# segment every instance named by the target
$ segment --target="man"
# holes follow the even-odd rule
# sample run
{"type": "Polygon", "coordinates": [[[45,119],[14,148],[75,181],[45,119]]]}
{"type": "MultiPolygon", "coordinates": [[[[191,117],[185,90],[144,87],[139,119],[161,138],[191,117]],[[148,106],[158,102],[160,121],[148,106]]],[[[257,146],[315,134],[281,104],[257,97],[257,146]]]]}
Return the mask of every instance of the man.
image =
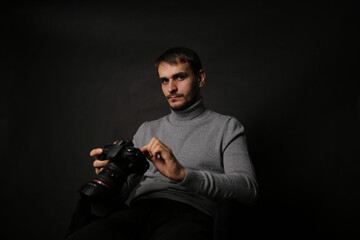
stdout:
{"type": "MultiPolygon", "coordinates": [[[[73,234],[74,239],[86,238],[91,239],[101,236],[101,239],[113,239],[115,235],[121,239],[211,239],[212,219],[217,202],[226,199],[234,199],[241,203],[250,203],[255,200],[257,193],[257,185],[253,168],[247,150],[243,126],[233,117],[227,116],[216,113],[205,108],[200,91],[204,84],[206,77],[199,58],[195,52],[187,48],[171,48],[161,55],[157,60],[155,65],[157,69],[163,92],[171,108],[171,113],[157,120],[143,123],[138,130],[133,139],[134,143],[152,163],[141,181],[129,180],[125,191],[130,203],[128,207],[100,220],[94,222],[81,229],[73,234]]],[[[102,149],[96,148],[89,153],[95,159],[93,164],[97,175],[109,161],[101,161],[96,158],[102,153],[102,149]]]]}

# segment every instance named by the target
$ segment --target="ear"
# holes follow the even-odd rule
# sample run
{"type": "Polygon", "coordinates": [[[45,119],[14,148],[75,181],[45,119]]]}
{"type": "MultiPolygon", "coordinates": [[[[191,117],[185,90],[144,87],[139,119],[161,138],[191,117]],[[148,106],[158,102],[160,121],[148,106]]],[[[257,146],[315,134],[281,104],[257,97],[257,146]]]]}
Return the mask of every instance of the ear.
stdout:
{"type": "Polygon", "coordinates": [[[199,70],[198,74],[198,78],[199,88],[201,88],[205,83],[206,75],[203,69],[202,69],[200,70],[199,70]]]}

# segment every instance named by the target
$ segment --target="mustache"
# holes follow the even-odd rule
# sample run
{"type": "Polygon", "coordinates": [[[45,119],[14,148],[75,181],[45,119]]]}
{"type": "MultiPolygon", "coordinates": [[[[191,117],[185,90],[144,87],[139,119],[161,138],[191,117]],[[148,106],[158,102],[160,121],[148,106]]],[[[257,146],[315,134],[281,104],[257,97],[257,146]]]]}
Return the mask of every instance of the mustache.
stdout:
{"type": "Polygon", "coordinates": [[[165,97],[168,99],[169,99],[173,97],[177,97],[176,98],[184,96],[181,94],[177,95],[177,94],[174,95],[169,95],[165,97]]]}

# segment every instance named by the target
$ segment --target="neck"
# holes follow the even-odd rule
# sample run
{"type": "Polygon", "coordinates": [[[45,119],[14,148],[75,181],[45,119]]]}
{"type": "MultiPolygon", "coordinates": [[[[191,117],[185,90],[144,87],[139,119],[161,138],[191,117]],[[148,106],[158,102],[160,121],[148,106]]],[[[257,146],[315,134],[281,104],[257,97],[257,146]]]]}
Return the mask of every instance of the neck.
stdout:
{"type": "Polygon", "coordinates": [[[202,113],[203,113],[205,109],[202,97],[201,99],[189,107],[183,110],[176,111],[176,110],[171,109],[171,113],[170,116],[172,119],[179,120],[189,120],[194,118],[198,116],[202,113]]]}

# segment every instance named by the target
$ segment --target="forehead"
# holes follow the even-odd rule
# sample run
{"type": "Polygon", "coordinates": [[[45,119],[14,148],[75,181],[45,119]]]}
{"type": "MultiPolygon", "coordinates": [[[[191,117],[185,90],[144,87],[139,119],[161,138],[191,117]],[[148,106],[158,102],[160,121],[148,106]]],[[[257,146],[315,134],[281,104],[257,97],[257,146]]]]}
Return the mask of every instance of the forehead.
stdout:
{"type": "Polygon", "coordinates": [[[191,68],[189,64],[189,63],[170,64],[166,62],[161,62],[158,67],[158,73],[160,78],[168,78],[176,74],[181,72],[191,74],[192,72],[191,68]]]}

